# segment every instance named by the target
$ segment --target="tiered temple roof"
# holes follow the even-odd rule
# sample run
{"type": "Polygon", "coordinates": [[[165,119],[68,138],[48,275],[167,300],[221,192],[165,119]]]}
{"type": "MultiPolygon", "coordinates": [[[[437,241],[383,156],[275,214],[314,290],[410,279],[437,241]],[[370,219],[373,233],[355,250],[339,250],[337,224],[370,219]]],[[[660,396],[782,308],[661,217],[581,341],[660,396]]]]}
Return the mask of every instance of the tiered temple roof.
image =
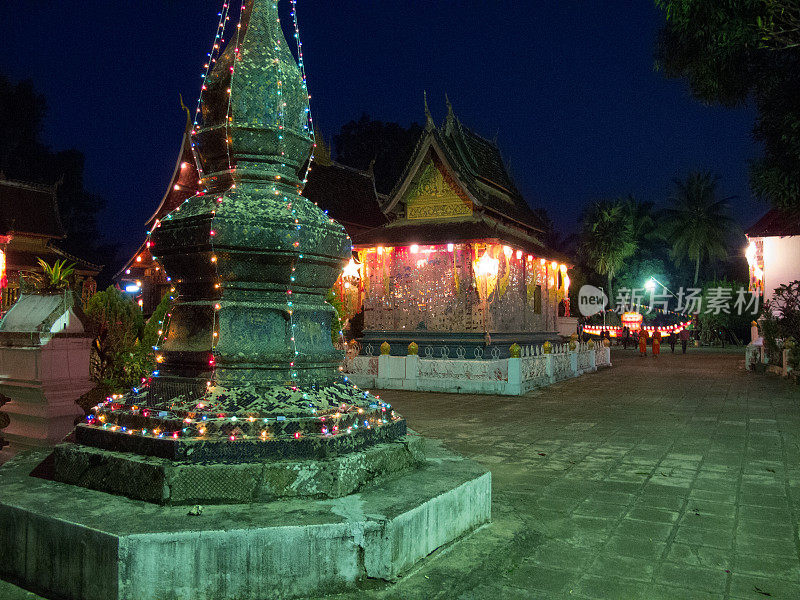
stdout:
{"type": "Polygon", "coordinates": [[[780,237],[800,235],[800,211],[793,212],[777,209],[771,209],[757,222],[747,230],[746,234],[750,237],[780,237]]]}
{"type": "Polygon", "coordinates": [[[317,162],[315,159],[302,195],[314,202],[345,227],[348,233],[352,236],[380,227],[388,223],[388,218],[381,210],[372,173],[355,169],[330,161],[317,162]]]}
{"type": "Polygon", "coordinates": [[[0,235],[22,234],[55,239],[62,239],[66,236],[59,216],[55,192],[52,187],[0,179],[0,235]]]}
{"type": "Polygon", "coordinates": [[[526,202],[508,173],[497,145],[475,133],[461,123],[448,101],[448,115],[440,127],[436,126],[426,105],[427,124],[401,178],[390,195],[383,209],[392,221],[387,226],[354,235],[355,244],[361,246],[496,240],[537,255],[560,260],[567,259],[541,243],[540,237],[543,232],[540,220],[526,202]]]}
{"type": "Polygon", "coordinates": [[[103,267],[67,253],[53,243],[65,238],[66,234],[60,219],[57,202],[55,188],[29,183],[0,179],[0,238],[3,242],[6,254],[7,269],[11,271],[28,270],[39,270],[38,257],[48,262],[64,259],[74,264],[79,274],[95,276],[103,267]]]}

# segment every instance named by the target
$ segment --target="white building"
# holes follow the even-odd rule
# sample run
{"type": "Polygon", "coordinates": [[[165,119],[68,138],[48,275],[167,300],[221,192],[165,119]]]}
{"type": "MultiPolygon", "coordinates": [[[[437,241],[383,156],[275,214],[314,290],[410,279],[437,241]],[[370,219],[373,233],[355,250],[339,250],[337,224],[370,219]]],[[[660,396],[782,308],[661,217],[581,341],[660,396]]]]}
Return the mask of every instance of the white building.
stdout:
{"type": "Polygon", "coordinates": [[[800,280],[800,213],[790,213],[773,208],[746,232],[749,242],[746,254],[750,269],[750,290],[761,292],[765,301],[771,298],[775,288],[793,281],[800,280]]]}

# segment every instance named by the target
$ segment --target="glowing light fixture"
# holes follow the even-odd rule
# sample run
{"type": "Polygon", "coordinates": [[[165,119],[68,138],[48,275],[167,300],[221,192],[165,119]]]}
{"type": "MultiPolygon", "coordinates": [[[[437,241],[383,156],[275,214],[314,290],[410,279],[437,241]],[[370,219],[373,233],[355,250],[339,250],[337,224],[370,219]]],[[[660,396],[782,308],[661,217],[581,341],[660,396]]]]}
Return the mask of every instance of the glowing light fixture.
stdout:
{"type": "Polygon", "coordinates": [[[343,270],[342,275],[345,278],[352,278],[359,279],[360,277],[359,265],[356,264],[352,257],[343,270]]]}
{"type": "Polygon", "coordinates": [[[754,267],[756,264],[757,251],[755,243],[751,241],[745,251],[745,255],[748,263],[750,267],[754,267]]]}
{"type": "Polygon", "coordinates": [[[478,275],[485,276],[496,276],[499,270],[499,260],[491,257],[489,251],[486,251],[478,262],[476,271],[478,275]]]}

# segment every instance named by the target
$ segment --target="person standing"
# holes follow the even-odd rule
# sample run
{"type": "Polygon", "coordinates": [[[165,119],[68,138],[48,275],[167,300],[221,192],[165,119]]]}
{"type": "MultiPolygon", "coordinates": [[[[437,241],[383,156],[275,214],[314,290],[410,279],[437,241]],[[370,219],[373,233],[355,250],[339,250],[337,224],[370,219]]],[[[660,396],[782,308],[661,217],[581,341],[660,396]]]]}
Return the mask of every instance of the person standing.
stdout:
{"type": "Polygon", "coordinates": [[[630,330],[628,326],[624,326],[623,329],[622,335],[623,341],[623,348],[627,351],[627,347],[630,340],[630,330]]]}
{"type": "Polygon", "coordinates": [[[675,347],[677,339],[677,335],[675,333],[673,329],[669,334],[668,339],[669,344],[671,349],[671,351],[674,355],[675,351],[675,347]]]}
{"type": "Polygon", "coordinates": [[[660,331],[655,330],[653,334],[652,347],[652,353],[654,357],[658,357],[660,355],[660,351],[661,335],[660,331]]]}
{"type": "Polygon", "coordinates": [[[647,334],[643,326],[639,329],[639,345],[640,357],[647,357],[647,334]]]}
{"type": "Polygon", "coordinates": [[[679,332],[679,338],[681,342],[682,352],[684,354],[686,354],[687,347],[690,336],[688,329],[684,328],[679,332]]]}

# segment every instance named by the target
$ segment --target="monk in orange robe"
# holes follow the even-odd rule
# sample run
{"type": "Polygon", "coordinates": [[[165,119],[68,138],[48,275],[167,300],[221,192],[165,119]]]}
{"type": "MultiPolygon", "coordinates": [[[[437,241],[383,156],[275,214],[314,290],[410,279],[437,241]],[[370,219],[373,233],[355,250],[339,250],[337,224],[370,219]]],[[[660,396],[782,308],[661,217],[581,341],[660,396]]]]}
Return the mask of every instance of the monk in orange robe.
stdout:
{"type": "Polygon", "coordinates": [[[660,356],[660,351],[661,333],[657,330],[653,333],[652,348],[652,352],[654,357],[660,356]]]}
{"type": "Polygon", "coordinates": [[[639,331],[639,344],[640,356],[645,357],[647,354],[647,333],[643,327],[639,331]]]}

